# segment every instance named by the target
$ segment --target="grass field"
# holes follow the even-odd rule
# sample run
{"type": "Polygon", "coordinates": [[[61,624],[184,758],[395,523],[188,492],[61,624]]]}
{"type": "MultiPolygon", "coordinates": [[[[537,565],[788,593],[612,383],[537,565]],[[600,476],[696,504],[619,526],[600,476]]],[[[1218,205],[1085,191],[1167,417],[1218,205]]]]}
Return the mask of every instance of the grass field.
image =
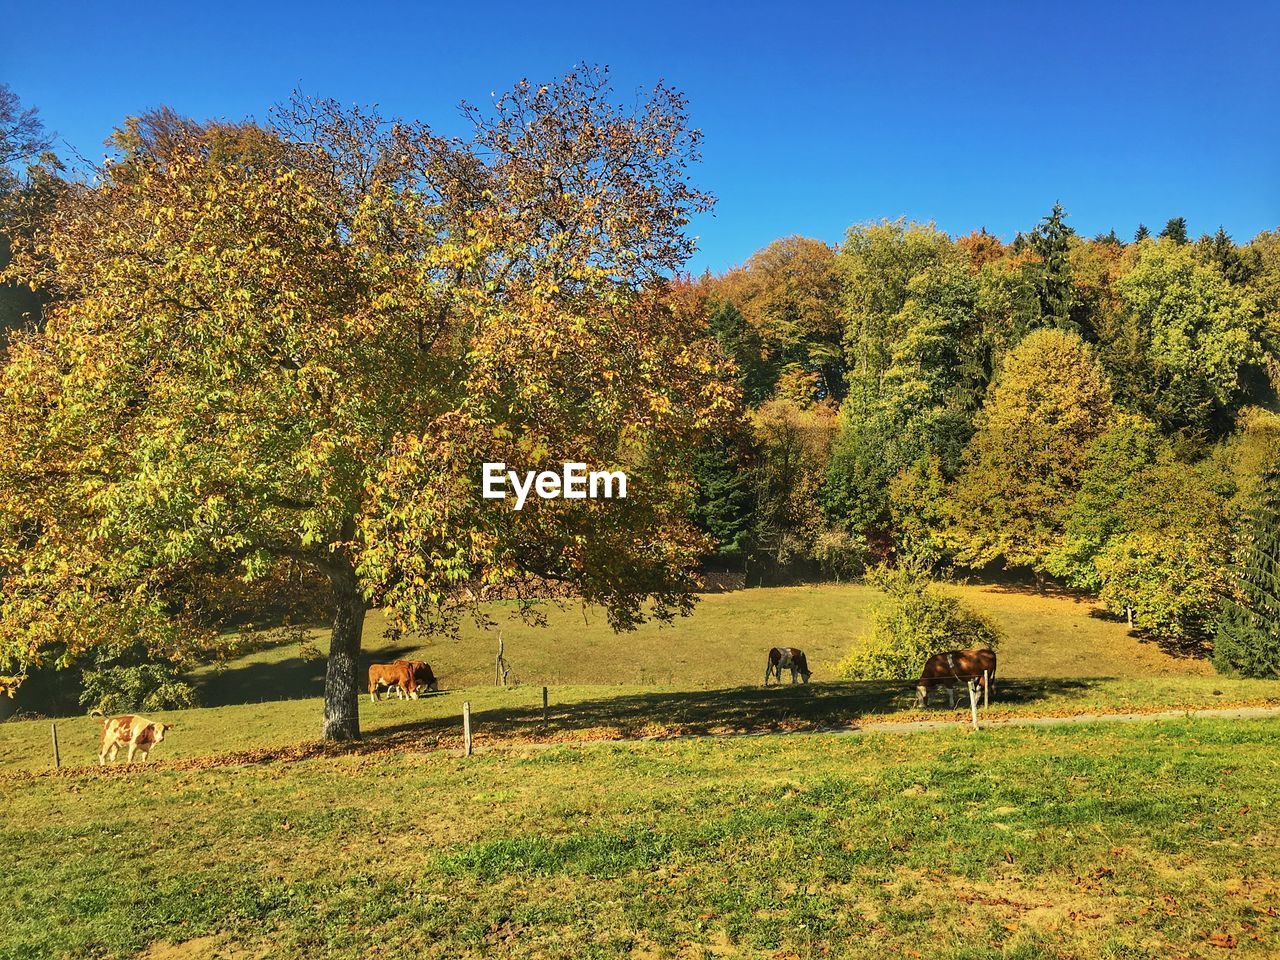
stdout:
{"type": "Polygon", "coordinates": [[[0,838],[7,892],[0,900],[0,959],[141,956],[144,960],[378,957],[816,958],[820,957],[1083,958],[1274,957],[1280,945],[1280,853],[1275,786],[1280,773],[1280,721],[1176,721],[1119,726],[915,735],[816,736],[566,746],[456,758],[444,752],[389,751],[225,767],[115,769],[78,777],[8,777],[0,838]]]}
{"type": "MultiPolygon", "coordinates": [[[[831,681],[832,669],[868,620],[880,595],[860,585],[766,589],[706,596],[694,615],[666,628],[650,624],[631,634],[614,635],[599,616],[549,606],[546,629],[503,622],[507,653],[522,684],[508,690],[493,687],[494,634],[468,628],[459,640],[389,647],[380,614],[370,616],[364,639],[374,659],[413,654],[429,659],[443,680],[444,693],[417,701],[360,702],[367,749],[452,747],[459,739],[461,702],[472,702],[478,742],[608,739],[686,734],[812,729],[871,722],[910,710],[913,685],[831,681]],[[809,651],[815,680],[809,688],[762,689],[764,651],[774,644],[800,646],[809,651]],[[551,686],[551,711],[542,723],[540,685],[551,686]]],[[[1201,660],[1173,657],[1137,639],[1086,601],[1001,588],[967,586],[954,588],[1000,623],[1007,637],[1000,654],[1000,682],[989,716],[1118,712],[1280,702],[1280,684],[1220,678],[1201,660]]],[[[296,643],[268,646],[218,669],[206,668],[196,676],[209,708],[151,715],[178,726],[152,758],[163,761],[246,751],[288,751],[318,734],[324,661],[304,657],[296,643]]],[[[51,763],[49,724],[38,720],[0,723],[0,771],[46,769],[51,763]]],[[[64,762],[74,767],[95,761],[98,730],[97,722],[81,717],[59,722],[64,762]]],[[[322,648],[327,638],[318,631],[313,641],[322,648]]]]}
{"type": "MultiPolygon", "coordinates": [[[[693,615],[666,626],[651,622],[631,633],[613,634],[600,612],[545,604],[548,626],[535,628],[510,619],[508,610],[493,608],[516,676],[525,683],[537,685],[625,684],[694,688],[730,687],[760,682],[770,646],[795,646],[806,650],[816,680],[831,680],[836,665],[867,626],[882,595],[868,586],[849,584],[756,589],[703,596],[693,615]]],[[[1202,660],[1172,657],[1131,635],[1124,624],[1108,617],[1091,601],[1013,588],[968,585],[951,588],[1002,626],[1007,638],[1001,652],[1001,676],[1048,678],[1212,675],[1212,668],[1202,660]]],[[[319,695],[323,686],[323,661],[303,659],[296,645],[269,647],[201,676],[205,701],[209,706],[319,695]]],[[[375,660],[409,654],[428,660],[449,689],[492,683],[497,633],[465,625],[460,639],[390,645],[384,637],[385,619],[376,611],[367,618],[363,646],[375,660]]],[[[325,650],[327,633],[314,630],[314,646],[325,650]]]]}
{"type": "MultiPolygon", "coordinates": [[[[746,591],[705,597],[693,618],[618,636],[590,612],[549,607],[546,630],[503,623],[507,652],[520,684],[493,686],[495,635],[470,628],[456,641],[390,646],[377,613],[366,624],[370,659],[416,654],[432,661],[445,689],[418,701],[360,702],[364,740],[355,748],[317,745],[323,664],[295,644],[274,644],[194,676],[209,707],[154,716],[177,725],[146,767],[95,767],[98,722],[79,716],[58,721],[65,772],[51,776],[48,719],[0,723],[0,851],[6,881],[0,903],[0,959],[268,960],[275,957],[762,958],[1158,958],[1277,955],[1280,950],[1280,834],[1276,834],[1275,781],[1280,772],[1280,718],[885,734],[875,724],[911,716],[912,684],[834,681],[832,670],[871,617],[880,595],[860,585],[746,591]],[[765,650],[775,644],[806,648],[815,672],[813,685],[761,688],[765,650]],[[461,702],[471,701],[480,754],[459,757],[461,702]],[[666,739],[677,735],[818,730],[803,737],[666,739]],[[858,737],[819,732],[847,724],[863,727],[858,737]],[[550,715],[541,714],[541,685],[551,689],[550,715]]],[[[1280,702],[1280,684],[1217,678],[1202,661],[1168,656],[1078,599],[990,587],[954,587],[1005,629],[999,682],[988,718],[1150,710],[1280,702]]]]}

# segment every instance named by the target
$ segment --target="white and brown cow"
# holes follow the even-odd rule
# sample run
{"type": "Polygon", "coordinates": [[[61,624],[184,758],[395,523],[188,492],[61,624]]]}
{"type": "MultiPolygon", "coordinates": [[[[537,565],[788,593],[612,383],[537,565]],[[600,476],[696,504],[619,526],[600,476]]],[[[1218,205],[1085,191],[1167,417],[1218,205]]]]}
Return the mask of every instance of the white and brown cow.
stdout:
{"type": "Polygon", "coordinates": [[[793,685],[797,682],[797,676],[801,677],[804,683],[808,684],[811,673],[807,665],[807,659],[805,654],[801,649],[791,647],[779,648],[774,647],[769,650],[766,666],[764,685],[768,687],[771,676],[775,677],[777,684],[781,685],[781,676],[784,669],[790,670],[793,685]]]}
{"type": "Polygon", "coordinates": [[[172,724],[151,721],[144,717],[135,715],[108,717],[98,715],[102,726],[102,733],[99,757],[100,765],[105,765],[109,760],[114,762],[121,746],[127,747],[127,762],[132,763],[136,755],[140,755],[142,761],[146,761],[153,747],[164,740],[166,732],[172,728],[172,724]]]}
{"type": "Polygon", "coordinates": [[[933,655],[927,660],[918,683],[916,704],[919,708],[927,706],[930,691],[938,687],[945,687],[948,695],[948,706],[954,708],[958,691],[965,689],[970,682],[974,682],[980,692],[984,682],[984,670],[988,697],[993,695],[997,661],[995,652],[986,648],[950,651],[933,655]]]}

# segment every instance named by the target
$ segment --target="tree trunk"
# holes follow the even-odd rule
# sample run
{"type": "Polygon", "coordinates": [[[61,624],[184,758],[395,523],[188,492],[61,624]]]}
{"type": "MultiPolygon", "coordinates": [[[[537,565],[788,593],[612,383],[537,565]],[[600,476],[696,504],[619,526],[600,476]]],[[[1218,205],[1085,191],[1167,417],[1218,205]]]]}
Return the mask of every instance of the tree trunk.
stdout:
{"type": "Polygon", "coordinates": [[[327,665],[324,699],[324,720],[322,738],[326,741],[345,741],[359,739],[358,698],[359,694],[358,669],[365,609],[365,602],[359,591],[355,573],[344,562],[341,568],[330,572],[333,589],[334,607],[331,641],[327,665]]]}

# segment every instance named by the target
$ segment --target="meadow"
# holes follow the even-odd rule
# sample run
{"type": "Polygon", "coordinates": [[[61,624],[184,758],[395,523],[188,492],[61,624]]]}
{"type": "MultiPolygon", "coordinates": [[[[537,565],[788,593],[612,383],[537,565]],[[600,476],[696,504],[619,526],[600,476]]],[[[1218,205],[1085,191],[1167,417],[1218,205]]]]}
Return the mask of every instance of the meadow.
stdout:
{"type": "MultiPolygon", "coordinates": [[[[413,653],[433,662],[443,691],[416,701],[360,702],[363,742],[346,748],[317,744],[325,634],[270,644],[194,676],[209,707],[154,715],[176,725],[148,765],[95,767],[98,722],[82,716],[58,720],[65,769],[51,774],[48,718],[0,723],[0,845],[8,895],[0,899],[0,960],[137,957],[143,960],[255,960],[279,957],[798,958],[843,957],[1032,958],[1273,956],[1280,932],[1280,836],[1275,832],[1274,785],[1280,772],[1280,719],[1190,719],[964,731],[961,710],[929,709],[927,717],[958,721],[954,727],[904,734],[876,724],[926,715],[910,709],[913,685],[832,680],[835,664],[871,618],[880,595],[863,585],[825,585],[706,595],[691,618],[615,636],[593,612],[548,606],[545,629],[501,622],[516,684],[494,686],[495,632],[466,627],[459,638],[415,645],[388,638],[381,615],[370,616],[364,638],[372,660],[413,653]],[[811,686],[761,687],[765,650],[773,644],[805,647],[815,674],[811,686]],[[478,753],[460,755],[462,701],[472,703],[478,753]],[[550,710],[542,717],[541,686],[550,687],[550,710]],[[789,732],[798,736],[693,736],[789,732]]],[[[986,720],[1280,702],[1275,683],[1217,678],[1202,661],[1167,654],[1078,598],[993,586],[954,586],[1005,630],[1000,680],[986,720]]]]}
{"type": "Polygon", "coordinates": [[[1280,773],[1280,720],[1203,720],[973,733],[742,738],[524,748],[461,758],[443,751],[396,750],[181,769],[162,764],[74,776],[7,776],[0,842],[8,890],[0,902],[0,959],[72,957],[221,960],[280,957],[772,958],[867,957],[996,958],[1130,958],[1273,957],[1280,937],[1280,852],[1274,785],[1280,773]]]}
{"type": "MultiPolygon", "coordinates": [[[[864,585],[825,585],[764,589],[705,595],[693,615],[668,626],[649,624],[632,633],[614,634],[598,613],[547,604],[545,628],[512,622],[509,609],[495,608],[516,683],[504,689],[493,684],[497,632],[466,625],[459,638],[417,644],[387,640],[385,619],[375,611],[365,623],[365,646],[371,660],[408,656],[429,659],[441,681],[441,693],[413,701],[360,702],[366,750],[455,748],[460,744],[462,701],[471,702],[477,743],[483,745],[825,729],[915,717],[913,684],[832,680],[836,664],[865,627],[882,595],[864,585]],[[806,687],[763,688],[764,654],[771,645],[799,646],[808,651],[814,682],[806,687]],[[549,686],[550,709],[543,721],[541,686],[549,686]]],[[[985,715],[989,717],[1128,712],[1250,704],[1280,704],[1280,684],[1218,677],[1203,660],[1173,656],[1135,636],[1087,600],[1008,587],[959,585],[952,588],[996,620],[1004,631],[996,696],[985,715]]],[[[177,726],[152,757],[161,762],[247,752],[260,756],[294,754],[319,733],[324,661],[313,652],[326,646],[326,632],[316,629],[306,642],[271,643],[219,667],[204,667],[195,674],[206,708],[148,714],[177,726]]],[[[43,719],[0,723],[0,771],[40,771],[51,766],[49,723],[43,719]]],[[[79,716],[58,722],[63,763],[75,767],[96,762],[98,722],[79,716]]],[[[927,716],[961,718],[964,711],[931,707],[927,716]]]]}

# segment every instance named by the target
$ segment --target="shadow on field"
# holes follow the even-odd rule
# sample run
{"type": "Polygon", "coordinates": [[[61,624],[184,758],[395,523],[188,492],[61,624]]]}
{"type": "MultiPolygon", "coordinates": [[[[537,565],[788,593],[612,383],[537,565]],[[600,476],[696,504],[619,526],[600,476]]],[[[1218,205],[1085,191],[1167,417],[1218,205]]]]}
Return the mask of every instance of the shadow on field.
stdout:
{"type": "MultiPolygon", "coordinates": [[[[323,696],[327,660],[322,656],[313,660],[298,656],[281,660],[275,659],[210,670],[195,680],[201,699],[201,706],[211,707],[323,696]]],[[[377,652],[377,662],[387,662],[400,658],[406,659],[420,651],[417,646],[384,647],[377,652]]],[[[359,678],[362,686],[372,658],[366,655],[361,659],[359,678]]]]}
{"type": "MultiPolygon", "coordinates": [[[[763,688],[758,686],[692,691],[659,691],[557,704],[553,688],[547,721],[543,724],[539,687],[525,687],[511,692],[513,697],[526,690],[530,703],[473,711],[472,720],[477,740],[602,738],[613,739],[690,735],[808,731],[847,727],[877,716],[900,715],[900,719],[927,719],[959,715],[945,708],[945,695],[941,695],[942,709],[913,710],[915,683],[866,681],[763,688]]],[[[1106,680],[1095,678],[1086,680],[1015,680],[998,683],[993,709],[1033,704],[1049,697],[1082,694],[1106,680]]],[[[455,737],[460,731],[460,719],[452,716],[418,720],[381,728],[367,739],[382,746],[407,745],[414,741],[455,737]]]]}
{"type": "MultiPolygon", "coordinates": [[[[525,704],[472,711],[473,728],[477,744],[560,742],[682,736],[811,732],[852,727],[871,718],[892,716],[901,720],[964,719],[966,708],[913,710],[913,683],[867,681],[764,688],[750,687],[630,694],[556,705],[553,691],[547,722],[542,721],[540,687],[524,686],[507,691],[513,697],[528,697],[525,704]]],[[[458,709],[443,717],[424,718],[377,728],[356,744],[304,741],[286,746],[257,748],[209,756],[159,761],[166,769],[195,769],[408,750],[455,749],[461,746],[461,699],[447,691],[427,696],[454,698],[458,709]]],[[[1034,704],[1052,698],[1071,700],[1108,681],[1104,677],[1079,680],[1016,680],[999,682],[992,710],[1034,704]]],[[[98,776],[127,776],[144,766],[115,765],[107,768],[86,767],[98,776]]]]}

